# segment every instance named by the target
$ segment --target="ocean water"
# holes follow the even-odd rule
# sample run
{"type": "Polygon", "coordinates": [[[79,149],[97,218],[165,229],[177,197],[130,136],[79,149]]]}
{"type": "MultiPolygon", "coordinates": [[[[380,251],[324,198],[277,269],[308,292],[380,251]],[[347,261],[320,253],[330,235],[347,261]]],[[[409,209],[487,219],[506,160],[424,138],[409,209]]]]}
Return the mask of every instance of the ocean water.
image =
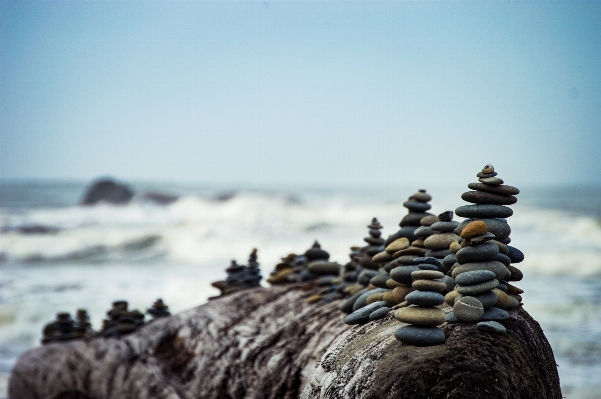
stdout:
{"type": "MultiPolygon", "coordinates": [[[[287,254],[304,252],[317,239],[334,261],[347,262],[350,245],[362,245],[370,219],[377,216],[384,227],[384,237],[397,231],[399,221],[408,212],[401,204],[420,187],[330,190],[293,188],[287,189],[240,189],[160,183],[137,183],[132,186],[138,191],[148,190],[180,195],[179,200],[169,205],[155,205],[138,196],[127,206],[102,205],[83,207],[78,205],[86,186],[85,182],[1,182],[0,190],[0,397],[5,397],[10,370],[21,353],[39,345],[42,327],[58,312],[87,308],[97,329],[114,299],[128,299],[130,307],[144,311],[160,296],[175,314],[197,306],[218,293],[209,283],[226,277],[224,271],[232,258],[244,264],[252,248],[257,248],[263,276],[267,276],[279,259],[287,254]]],[[[524,280],[515,284],[524,290],[524,306],[541,325],[554,350],[565,397],[579,399],[601,397],[601,259],[601,187],[563,187],[547,189],[520,187],[522,191],[510,219],[512,245],[525,252],[525,261],[517,265],[525,274],[524,280]]],[[[460,197],[466,187],[426,187],[433,197],[431,213],[439,213],[464,204],[460,197]]]]}

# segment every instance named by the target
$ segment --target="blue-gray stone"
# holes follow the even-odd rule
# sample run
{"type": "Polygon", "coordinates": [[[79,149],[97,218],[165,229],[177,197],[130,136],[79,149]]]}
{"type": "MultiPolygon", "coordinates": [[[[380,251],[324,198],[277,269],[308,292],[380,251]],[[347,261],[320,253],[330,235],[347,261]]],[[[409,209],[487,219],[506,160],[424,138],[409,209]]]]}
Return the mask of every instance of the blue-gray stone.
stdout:
{"type": "Polygon", "coordinates": [[[502,263],[506,266],[509,266],[511,262],[510,258],[508,256],[501,253],[498,253],[496,259],[498,261],[502,263]]]}
{"type": "Polygon", "coordinates": [[[442,222],[437,222],[431,225],[430,228],[436,232],[450,232],[454,230],[459,226],[459,222],[455,221],[445,221],[447,222],[440,221],[442,222]]]}
{"type": "Polygon", "coordinates": [[[447,255],[442,261],[442,265],[448,269],[449,269],[456,263],[456,259],[455,254],[449,254],[451,255],[447,255]]]}
{"type": "Polygon", "coordinates": [[[366,292],[368,290],[365,288],[353,294],[350,298],[349,298],[342,303],[340,307],[341,311],[345,313],[350,313],[353,311],[353,307],[358,298],[366,292]]]}
{"type": "Polygon", "coordinates": [[[426,307],[432,307],[440,305],[444,303],[445,297],[441,294],[436,292],[426,291],[414,291],[405,296],[405,300],[411,304],[426,307]]]}
{"type": "Polygon", "coordinates": [[[524,259],[524,254],[518,249],[512,246],[507,246],[508,250],[508,256],[510,259],[512,264],[513,263],[519,263],[523,261],[524,259]]]}
{"type": "Polygon", "coordinates": [[[501,324],[495,321],[484,321],[477,323],[477,329],[481,331],[499,333],[504,333],[506,332],[506,328],[501,324]]]}
{"type": "Polygon", "coordinates": [[[503,282],[499,282],[499,283],[496,288],[497,288],[502,291],[505,292],[507,292],[508,288],[507,285],[503,284],[503,282]]]}
{"type": "Polygon", "coordinates": [[[442,281],[444,281],[446,286],[446,290],[449,292],[453,291],[454,288],[456,284],[455,285],[455,280],[451,277],[447,275],[445,275],[442,279],[442,281]]]}
{"type": "Polygon", "coordinates": [[[457,216],[468,218],[504,218],[509,217],[513,215],[513,210],[510,208],[502,205],[484,204],[476,204],[474,205],[466,205],[456,208],[455,212],[457,216]]]}
{"type": "Polygon", "coordinates": [[[452,253],[449,249],[443,249],[441,250],[428,250],[425,254],[425,256],[432,257],[434,257],[442,259],[452,253]]]}
{"type": "Polygon", "coordinates": [[[485,310],[484,314],[482,318],[482,321],[503,321],[509,319],[509,313],[506,311],[502,309],[494,307],[492,307],[486,310],[485,310]]]}
{"type": "Polygon", "coordinates": [[[411,286],[413,280],[411,274],[413,271],[422,270],[421,268],[415,265],[411,265],[409,266],[399,266],[391,270],[390,275],[393,280],[404,285],[411,286]]]}
{"type": "Polygon", "coordinates": [[[467,246],[461,249],[455,254],[457,259],[458,263],[463,264],[473,262],[483,262],[491,260],[496,260],[499,250],[498,246],[493,243],[486,242],[475,246],[467,246]]]}
{"type": "Polygon", "coordinates": [[[366,302],[368,297],[374,294],[380,293],[382,292],[389,291],[389,289],[377,288],[364,293],[356,300],[353,306],[353,312],[357,310],[366,306],[367,304],[366,302]]]}
{"type": "Polygon", "coordinates": [[[374,320],[378,320],[385,317],[389,311],[391,309],[385,306],[376,310],[369,315],[369,320],[374,321],[374,320]]]}
{"type": "Polygon", "coordinates": [[[370,279],[370,283],[376,287],[383,288],[390,288],[386,285],[386,281],[390,278],[390,274],[380,274],[370,279]]]}
{"type": "Polygon", "coordinates": [[[394,335],[396,339],[407,345],[420,346],[430,346],[443,344],[446,338],[444,333],[439,327],[420,327],[411,325],[407,325],[400,328],[395,331],[394,335]]]}
{"type": "Polygon", "coordinates": [[[489,218],[476,218],[474,219],[466,219],[463,221],[461,223],[455,231],[456,234],[460,234],[464,227],[472,221],[477,220],[482,220],[487,226],[490,233],[494,234],[497,240],[502,242],[504,240],[510,235],[511,229],[509,225],[505,222],[499,219],[489,218]]]}
{"type": "Polygon", "coordinates": [[[416,238],[415,234],[414,236],[414,231],[419,227],[417,226],[405,226],[400,229],[400,230],[393,234],[388,237],[384,245],[387,246],[391,244],[391,243],[399,238],[406,237],[411,242],[413,242],[416,238]]]}
{"type": "Polygon", "coordinates": [[[484,294],[488,292],[497,287],[498,283],[498,280],[495,279],[481,283],[465,286],[461,285],[457,285],[455,289],[462,295],[473,296],[484,294]]]}
{"type": "Polygon", "coordinates": [[[447,323],[457,323],[459,322],[452,311],[445,315],[445,319],[447,323]]]}
{"type": "Polygon", "coordinates": [[[420,226],[420,227],[416,229],[414,233],[416,237],[423,239],[430,237],[432,235],[436,234],[437,232],[433,230],[428,226],[420,226]]]}
{"type": "Polygon", "coordinates": [[[478,295],[471,295],[475,298],[479,300],[482,304],[484,309],[486,310],[492,307],[497,303],[498,299],[498,294],[493,291],[489,291],[485,293],[478,295]]]}
{"type": "Polygon", "coordinates": [[[431,264],[436,266],[440,266],[441,264],[441,262],[437,259],[433,257],[417,257],[419,258],[415,258],[413,261],[414,264],[431,264]]]}
{"type": "Polygon", "coordinates": [[[457,276],[455,282],[460,285],[465,286],[482,283],[483,282],[492,280],[496,278],[496,276],[494,272],[487,270],[475,270],[469,272],[463,273],[457,276]]]}
{"type": "Polygon", "coordinates": [[[379,301],[370,304],[361,308],[357,310],[345,317],[344,323],[350,325],[354,325],[364,323],[368,321],[371,314],[376,310],[387,305],[385,301],[379,301]]]}
{"type": "Polygon", "coordinates": [[[413,201],[409,200],[404,203],[403,206],[407,208],[411,211],[418,212],[424,212],[432,208],[430,204],[416,201],[413,201]]]}

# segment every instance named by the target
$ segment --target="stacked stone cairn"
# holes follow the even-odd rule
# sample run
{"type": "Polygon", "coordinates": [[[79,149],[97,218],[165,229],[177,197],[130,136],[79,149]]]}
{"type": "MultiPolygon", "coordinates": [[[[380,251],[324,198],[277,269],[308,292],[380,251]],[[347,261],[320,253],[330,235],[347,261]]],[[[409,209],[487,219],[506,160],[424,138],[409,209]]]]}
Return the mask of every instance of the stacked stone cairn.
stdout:
{"type": "MultiPolygon", "coordinates": [[[[249,257],[248,266],[240,265],[234,260],[232,260],[230,265],[226,270],[227,275],[226,280],[219,281],[212,283],[213,287],[218,288],[221,292],[220,296],[227,295],[245,288],[259,287],[262,277],[260,273],[259,263],[257,261],[257,250],[255,247],[252,251],[249,257]]],[[[212,297],[210,299],[214,299],[217,297],[212,297]]]]}
{"type": "Polygon", "coordinates": [[[460,237],[453,231],[459,226],[459,222],[453,221],[453,211],[447,211],[438,215],[438,221],[430,225],[429,228],[433,233],[426,238],[423,243],[424,247],[428,249],[425,256],[434,257],[438,259],[442,259],[451,254],[450,246],[453,242],[458,241],[460,237]]]}
{"type": "Polygon", "coordinates": [[[71,316],[69,312],[61,312],[56,314],[56,320],[46,325],[43,329],[43,336],[41,342],[43,344],[47,344],[53,342],[57,342],[73,340],[81,337],[78,331],[78,326],[71,316]]]}
{"type": "Polygon", "coordinates": [[[364,238],[364,241],[369,244],[361,248],[360,251],[361,256],[358,256],[358,262],[362,269],[358,274],[357,281],[360,284],[364,286],[368,286],[371,280],[379,274],[377,270],[381,268],[381,264],[373,260],[373,256],[385,250],[384,244],[385,240],[381,236],[381,229],[383,228],[377,218],[373,218],[370,224],[367,226],[369,230],[369,236],[364,238]]]}
{"type": "Polygon", "coordinates": [[[76,312],[76,338],[88,339],[92,338],[97,334],[93,331],[89,316],[86,309],[78,309],[76,312]]]}
{"type": "Polygon", "coordinates": [[[413,291],[406,295],[405,300],[411,305],[396,310],[394,314],[395,319],[409,325],[401,327],[395,331],[395,338],[407,345],[422,346],[431,346],[445,343],[445,334],[438,326],[445,322],[445,316],[443,311],[438,306],[444,303],[445,297],[440,293],[446,291],[446,286],[445,282],[441,280],[444,276],[442,272],[435,270],[418,270],[411,273],[413,291]]]}
{"type": "Polygon", "coordinates": [[[120,337],[131,333],[144,325],[144,314],[136,310],[128,310],[128,305],[127,301],[115,301],[112,305],[113,307],[106,313],[108,317],[103,322],[103,326],[100,334],[104,337],[110,338],[113,337],[120,337]]]}
{"type": "Polygon", "coordinates": [[[171,315],[168,307],[163,301],[163,300],[159,298],[153,304],[151,308],[147,309],[147,313],[151,315],[152,316],[152,320],[151,321],[159,318],[168,317],[171,315]]]}
{"type": "Polygon", "coordinates": [[[417,228],[420,227],[420,222],[424,217],[433,215],[425,211],[430,210],[431,206],[428,202],[433,198],[424,190],[420,190],[410,197],[403,205],[405,207],[409,209],[409,213],[403,218],[399,224],[401,229],[388,237],[385,243],[386,247],[399,238],[405,237],[411,242],[415,241],[416,237],[414,233],[417,228]]]}
{"type": "Polygon", "coordinates": [[[457,285],[455,290],[446,295],[446,302],[453,307],[453,312],[447,315],[447,321],[472,323],[478,321],[477,328],[484,331],[505,332],[505,327],[498,322],[509,319],[507,311],[519,307],[521,299],[519,295],[522,291],[510,285],[507,281],[521,280],[522,276],[518,269],[509,264],[513,261],[523,261],[523,254],[517,249],[508,247],[510,228],[505,219],[513,214],[512,209],[505,206],[515,203],[518,199],[513,195],[520,193],[517,188],[503,185],[503,179],[497,178],[492,165],[486,165],[478,175],[480,183],[472,183],[467,186],[475,190],[463,194],[461,198],[474,204],[460,207],[455,210],[457,215],[468,218],[457,227],[456,231],[461,237],[461,248],[454,254],[457,262],[450,270],[457,285]]]}

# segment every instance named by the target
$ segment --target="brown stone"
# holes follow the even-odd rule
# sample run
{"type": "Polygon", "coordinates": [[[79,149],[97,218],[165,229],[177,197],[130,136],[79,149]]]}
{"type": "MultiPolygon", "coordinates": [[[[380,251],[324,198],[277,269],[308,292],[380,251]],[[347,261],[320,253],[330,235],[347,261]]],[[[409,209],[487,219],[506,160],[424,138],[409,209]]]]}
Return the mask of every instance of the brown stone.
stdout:
{"type": "Polygon", "coordinates": [[[408,248],[398,251],[393,254],[393,258],[396,259],[402,256],[408,255],[423,256],[424,256],[427,251],[423,248],[415,247],[408,247],[408,248]]]}
{"type": "Polygon", "coordinates": [[[506,293],[508,294],[517,295],[524,293],[524,291],[523,290],[508,283],[505,283],[508,289],[506,293]]]}
{"type": "Polygon", "coordinates": [[[417,239],[411,243],[411,246],[423,248],[425,247],[423,239],[417,239]]]}
{"type": "Polygon", "coordinates": [[[450,245],[459,238],[455,233],[449,232],[444,233],[435,234],[428,237],[424,242],[425,247],[432,250],[436,250],[449,249],[450,245]]]}
{"type": "Polygon", "coordinates": [[[460,245],[458,241],[453,241],[455,242],[452,242],[449,248],[452,253],[456,253],[462,248],[461,243],[460,245]]]}
{"type": "Polygon", "coordinates": [[[412,283],[412,287],[416,290],[423,291],[444,292],[446,289],[446,284],[441,281],[431,280],[419,279],[421,280],[416,280],[412,283]]]}
{"type": "Polygon", "coordinates": [[[386,286],[392,289],[396,288],[397,287],[402,286],[401,284],[392,279],[388,279],[386,282],[386,286]]]}
{"type": "Polygon", "coordinates": [[[410,244],[408,239],[404,237],[403,237],[394,241],[386,247],[386,252],[393,254],[401,250],[408,248],[410,244]]]}
{"type": "Polygon", "coordinates": [[[406,295],[413,291],[413,287],[402,286],[398,286],[392,290],[393,297],[396,303],[400,303],[404,301],[406,295]]]}
{"type": "Polygon", "coordinates": [[[497,288],[491,290],[496,293],[498,298],[496,303],[495,306],[496,307],[503,309],[508,309],[509,303],[509,298],[507,294],[503,291],[497,288]]]}
{"type": "Polygon", "coordinates": [[[445,303],[450,306],[453,307],[455,300],[458,295],[461,295],[455,290],[448,292],[445,296],[445,303]]]}
{"type": "Polygon", "coordinates": [[[387,291],[383,293],[382,300],[386,302],[388,307],[391,307],[397,304],[396,300],[394,298],[394,294],[393,296],[392,291],[387,291]]]}
{"type": "Polygon", "coordinates": [[[461,238],[466,239],[485,234],[489,230],[485,222],[478,220],[469,223],[465,226],[461,232],[461,238]]]}
{"type": "Polygon", "coordinates": [[[311,295],[307,300],[308,303],[313,303],[317,302],[322,299],[321,295],[311,295]]]}
{"type": "Polygon", "coordinates": [[[385,263],[389,262],[393,260],[393,258],[391,254],[385,251],[377,254],[372,257],[372,261],[378,263],[385,263]]]}
{"type": "Polygon", "coordinates": [[[277,273],[269,278],[267,280],[268,283],[272,284],[276,284],[285,283],[289,282],[287,278],[292,272],[293,271],[290,267],[286,269],[282,270],[277,273]]]}
{"type": "Polygon", "coordinates": [[[443,324],[445,321],[445,316],[443,311],[436,307],[428,307],[411,306],[398,309],[394,312],[394,318],[401,322],[424,327],[434,327],[443,324]]]}
{"type": "Polygon", "coordinates": [[[369,296],[366,301],[367,304],[370,304],[375,302],[382,301],[384,293],[380,292],[369,296]]]}
{"type": "Polygon", "coordinates": [[[440,221],[437,216],[433,215],[430,215],[425,217],[420,220],[420,225],[423,226],[430,226],[435,223],[440,221]]]}

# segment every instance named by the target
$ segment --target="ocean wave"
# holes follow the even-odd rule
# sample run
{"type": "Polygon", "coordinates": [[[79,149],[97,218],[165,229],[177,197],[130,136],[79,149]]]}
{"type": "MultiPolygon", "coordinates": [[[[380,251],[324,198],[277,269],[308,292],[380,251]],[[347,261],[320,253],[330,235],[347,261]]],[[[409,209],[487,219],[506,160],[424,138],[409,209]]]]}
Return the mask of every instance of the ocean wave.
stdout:
{"type": "MultiPolygon", "coordinates": [[[[127,259],[146,259],[159,256],[183,262],[198,263],[212,259],[233,258],[244,259],[252,247],[258,247],[263,263],[274,264],[288,253],[305,251],[317,238],[336,261],[345,262],[351,245],[361,245],[367,232],[366,226],[372,217],[378,217],[384,226],[384,236],[394,233],[398,228],[398,222],[406,213],[401,201],[366,200],[340,195],[308,196],[301,201],[290,201],[287,194],[240,193],[225,201],[221,201],[193,196],[183,197],[170,205],[160,206],[138,203],[122,206],[101,205],[93,207],[75,207],[56,209],[33,209],[21,214],[2,214],[2,252],[5,259],[17,261],[48,261],[127,259]],[[24,234],[19,232],[18,226],[51,226],[54,230],[52,234],[24,234]]],[[[515,215],[508,220],[512,228],[512,244],[526,253],[526,260],[518,266],[528,272],[554,274],[601,275],[601,225],[593,218],[574,215],[568,212],[515,205],[515,215]]],[[[446,210],[436,208],[437,203],[455,203],[454,198],[442,196],[439,202],[434,199],[432,214],[446,210]]]]}

